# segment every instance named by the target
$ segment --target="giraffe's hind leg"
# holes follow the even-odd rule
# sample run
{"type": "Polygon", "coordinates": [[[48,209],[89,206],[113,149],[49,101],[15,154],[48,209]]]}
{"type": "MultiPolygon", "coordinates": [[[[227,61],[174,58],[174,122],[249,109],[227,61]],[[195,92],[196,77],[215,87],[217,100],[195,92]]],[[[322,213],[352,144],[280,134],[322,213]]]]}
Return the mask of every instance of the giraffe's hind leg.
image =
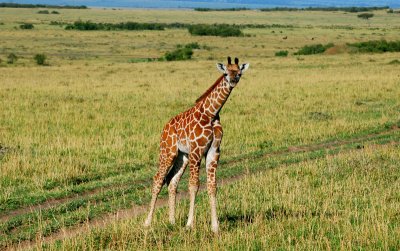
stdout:
{"type": "Polygon", "coordinates": [[[187,154],[184,153],[179,151],[178,155],[171,170],[169,172],[166,179],[166,183],[168,184],[169,198],[169,220],[171,224],[175,224],[175,214],[176,196],[178,184],[184,172],[189,161],[187,154]]]}
{"type": "Polygon", "coordinates": [[[150,203],[150,207],[148,216],[145,221],[144,225],[145,227],[150,226],[153,216],[158,195],[160,192],[162,187],[165,183],[167,175],[173,166],[175,161],[178,154],[178,150],[177,143],[176,134],[174,134],[172,130],[167,130],[171,127],[166,126],[163,133],[160,148],[159,168],[156,174],[153,178],[152,197],[150,203]]]}

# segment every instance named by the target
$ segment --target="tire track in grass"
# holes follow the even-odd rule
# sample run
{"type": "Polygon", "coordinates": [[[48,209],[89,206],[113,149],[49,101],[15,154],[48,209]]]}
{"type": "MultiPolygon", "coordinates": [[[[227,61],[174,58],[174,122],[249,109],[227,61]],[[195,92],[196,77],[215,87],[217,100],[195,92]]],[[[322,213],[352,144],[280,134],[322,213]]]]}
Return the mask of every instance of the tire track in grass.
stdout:
{"type": "MultiPolygon", "coordinates": [[[[136,205],[130,208],[116,211],[86,222],[86,223],[64,228],[56,232],[44,237],[39,236],[35,240],[27,241],[23,241],[13,246],[7,247],[9,251],[19,249],[23,250],[36,247],[41,247],[42,244],[51,243],[55,241],[73,237],[88,231],[94,228],[103,228],[113,222],[134,218],[139,216],[147,211],[147,205],[136,205]]],[[[252,158],[244,158],[244,157],[225,162],[225,164],[239,163],[244,161],[261,159],[263,158],[288,154],[293,153],[301,153],[314,152],[320,150],[340,150],[340,147],[354,144],[360,144],[382,139],[384,140],[382,145],[389,143],[399,145],[399,142],[393,142],[393,140],[388,140],[384,136],[392,136],[391,133],[399,131],[399,127],[394,127],[389,130],[384,132],[372,134],[352,139],[316,144],[312,145],[295,147],[284,150],[271,153],[257,155],[252,158]]],[[[248,175],[249,174],[243,172],[241,173],[227,178],[219,179],[219,186],[227,185],[239,180],[248,175]]],[[[157,208],[163,207],[168,204],[168,198],[160,198],[157,203],[157,208]]],[[[181,191],[177,196],[178,201],[188,196],[188,191],[181,191]]],[[[358,145],[356,147],[353,145],[352,148],[349,146],[348,149],[363,149],[358,145]]],[[[204,191],[207,186],[201,185],[199,190],[204,191]]],[[[299,163],[309,161],[307,158],[296,163],[299,163]]],[[[335,155],[339,152],[327,153],[328,155],[335,155]]],[[[285,166],[289,165],[284,163],[278,166],[285,166]]],[[[260,172],[265,172],[265,170],[254,170],[260,172]]]]}
{"type": "MultiPolygon", "coordinates": [[[[253,160],[270,157],[285,155],[291,153],[303,153],[320,150],[333,148],[349,144],[357,143],[361,143],[364,141],[368,141],[381,136],[385,136],[400,130],[398,126],[394,125],[389,129],[375,133],[371,133],[366,135],[349,139],[332,141],[308,145],[296,146],[292,146],[285,149],[267,153],[251,153],[229,160],[221,161],[221,165],[230,165],[241,162],[245,160],[253,160]]],[[[51,208],[60,204],[67,203],[77,199],[85,199],[100,193],[115,189],[115,184],[110,184],[110,185],[99,187],[83,193],[70,195],[66,197],[54,199],[50,199],[43,203],[9,211],[6,212],[0,215],[0,222],[5,222],[13,218],[21,215],[51,208]]],[[[118,188],[123,189],[133,185],[151,185],[151,178],[150,178],[136,180],[119,185],[118,188]]]]}

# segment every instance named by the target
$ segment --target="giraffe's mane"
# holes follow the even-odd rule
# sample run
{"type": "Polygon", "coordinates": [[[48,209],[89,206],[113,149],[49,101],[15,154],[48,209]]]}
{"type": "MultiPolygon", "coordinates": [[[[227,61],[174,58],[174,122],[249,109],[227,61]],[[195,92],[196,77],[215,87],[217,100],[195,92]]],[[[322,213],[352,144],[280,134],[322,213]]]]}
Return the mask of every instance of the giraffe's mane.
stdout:
{"type": "Polygon", "coordinates": [[[210,86],[196,101],[196,103],[198,103],[205,99],[216,87],[221,81],[223,79],[224,75],[221,75],[212,86],[210,86]]]}

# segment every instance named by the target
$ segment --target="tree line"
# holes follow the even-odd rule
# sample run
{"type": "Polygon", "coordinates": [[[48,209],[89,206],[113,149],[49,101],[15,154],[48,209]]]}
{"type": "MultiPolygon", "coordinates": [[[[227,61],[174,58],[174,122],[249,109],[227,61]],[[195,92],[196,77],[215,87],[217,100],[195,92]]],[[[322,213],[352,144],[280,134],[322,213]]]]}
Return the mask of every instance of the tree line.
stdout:
{"type": "Polygon", "coordinates": [[[27,4],[9,3],[0,3],[0,8],[42,8],[69,9],[87,9],[88,7],[84,5],[77,6],[69,5],[56,5],[38,4],[27,4]]]}

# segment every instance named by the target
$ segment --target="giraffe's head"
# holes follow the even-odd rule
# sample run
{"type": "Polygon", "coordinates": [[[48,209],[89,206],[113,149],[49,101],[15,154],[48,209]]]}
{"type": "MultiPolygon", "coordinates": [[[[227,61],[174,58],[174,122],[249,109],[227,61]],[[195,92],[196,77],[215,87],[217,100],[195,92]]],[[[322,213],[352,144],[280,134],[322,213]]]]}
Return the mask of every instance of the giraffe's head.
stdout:
{"type": "Polygon", "coordinates": [[[227,59],[229,64],[225,65],[222,63],[217,63],[217,69],[223,73],[225,79],[233,89],[238,83],[242,75],[249,67],[249,63],[246,63],[239,65],[239,61],[237,57],[236,59],[235,57],[234,64],[231,63],[231,59],[229,56],[227,59]]]}

